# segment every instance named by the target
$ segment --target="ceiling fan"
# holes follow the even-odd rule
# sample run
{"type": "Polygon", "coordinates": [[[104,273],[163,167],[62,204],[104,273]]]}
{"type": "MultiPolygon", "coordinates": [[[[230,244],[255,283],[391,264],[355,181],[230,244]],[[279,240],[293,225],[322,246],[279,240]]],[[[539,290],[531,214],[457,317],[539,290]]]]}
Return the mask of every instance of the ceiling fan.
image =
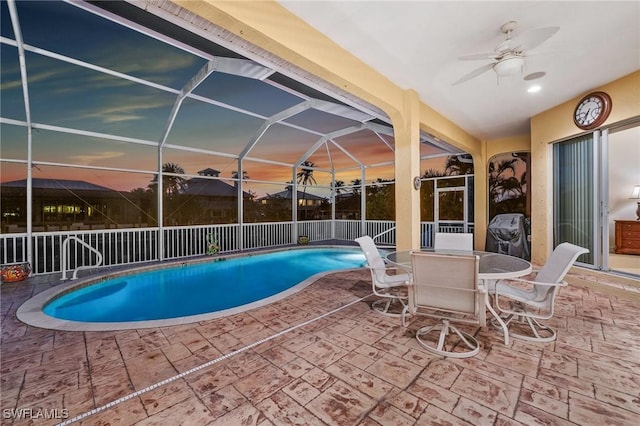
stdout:
{"type": "Polygon", "coordinates": [[[527,31],[516,37],[511,36],[517,26],[517,21],[509,21],[501,26],[500,30],[507,38],[491,52],[466,55],[459,58],[461,60],[487,60],[492,58],[493,62],[484,65],[463,76],[451,85],[456,85],[462,83],[478,76],[491,69],[496,73],[499,83],[501,78],[522,74],[524,67],[527,52],[537,47],[556,33],[560,27],[548,27],[527,31]]]}

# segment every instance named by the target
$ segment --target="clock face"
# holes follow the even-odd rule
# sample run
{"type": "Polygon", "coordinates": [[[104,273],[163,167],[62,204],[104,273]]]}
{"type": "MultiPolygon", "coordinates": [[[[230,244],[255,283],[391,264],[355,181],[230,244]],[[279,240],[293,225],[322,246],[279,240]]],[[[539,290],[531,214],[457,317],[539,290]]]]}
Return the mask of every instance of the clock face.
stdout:
{"type": "Polygon", "coordinates": [[[603,110],[603,106],[604,102],[600,97],[594,96],[589,96],[581,102],[578,106],[575,111],[575,120],[579,125],[586,126],[593,124],[599,117],[603,110]]]}
{"type": "Polygon", "coordinates": [[[608,117],[611,110],[611,100],[608,94],[601,92],[594,92],[584,96],[575,108],[574,117],[574,123],[580,128],[584,130],[591,130],[601,125],[608,117]]]}

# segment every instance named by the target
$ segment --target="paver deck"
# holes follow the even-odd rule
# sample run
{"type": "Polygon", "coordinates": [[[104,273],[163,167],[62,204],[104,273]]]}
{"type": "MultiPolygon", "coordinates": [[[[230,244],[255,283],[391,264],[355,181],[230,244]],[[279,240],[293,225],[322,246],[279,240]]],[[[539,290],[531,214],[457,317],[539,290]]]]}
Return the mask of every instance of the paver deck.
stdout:
{"type": "Polygon", "coordinates": [[[479,356],[463,360],[433,356],[420,347],[413,336],[418,327],[433,320],[417,317],[404,329],[398,319],[383,316],[370,309],[370,277],[367,270],[333,273],[283,301],[233,316],[181,326],[108,332],[64,332],[30,327],[16,320],[15,311],[30,296],[60,282],[54,277],[35,277],[19,283],[1,285],[1,408],[3,425],[55,424],[75,419],[74,424],[109,425],[420,425],[439,424],[462,425],[640,425],[640,282],[574,269],[557,300],[557,315],[550,321],[558,331],[558,341],[542,344],[514,340],[506,347],[499,332],[492,328],[472,329],[482,346],[479,356]]]}

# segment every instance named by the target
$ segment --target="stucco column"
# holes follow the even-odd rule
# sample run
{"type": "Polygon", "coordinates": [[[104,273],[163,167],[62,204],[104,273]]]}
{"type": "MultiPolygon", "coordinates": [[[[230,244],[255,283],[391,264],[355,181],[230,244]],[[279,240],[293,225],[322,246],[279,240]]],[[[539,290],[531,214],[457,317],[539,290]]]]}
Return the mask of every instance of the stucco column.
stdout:
{"type": "Polygon", "coordinates": [[[398,116],[393,115],[392,120],[394,129],[395,143],[395,192],[396,236],[396,244],[398,250],[420,249],[420,190],[413,187],[413,178],[420,175],[420,149],[419,145],[420,125],[420,105],[419,98],[416,92],[412,90],[405,90],[403,94],[402,110],[398,116]]]}
{"type": "Polygon", "coordinates": [[[477,250],[484,250],[485,246],[488,221],[488,167],[487,146],[487,142],[483,141],[480,145],[482,150],[472,153],[474,165],[474,221],[474,248],[477,250]]]}

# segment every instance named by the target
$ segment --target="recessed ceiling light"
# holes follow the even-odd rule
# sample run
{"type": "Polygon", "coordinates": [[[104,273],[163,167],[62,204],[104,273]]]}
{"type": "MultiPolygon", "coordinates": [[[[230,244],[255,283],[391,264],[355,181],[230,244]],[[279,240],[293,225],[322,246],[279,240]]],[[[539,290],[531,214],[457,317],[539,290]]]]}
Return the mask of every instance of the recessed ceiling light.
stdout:
{"type": "Polygon", "coordinates": [[[527,75],[523,78],[525,81],[529,81],[541,78],[545,76],[546,74],[546,72],[535,72],[527,75]]]}
{"type": "Polygon", "coordinates": [[[541,86],[539,85],[534,85],[530,87],[527,90],[528,93],[536,93],[540,91],[541,90],[541,86]]]}

